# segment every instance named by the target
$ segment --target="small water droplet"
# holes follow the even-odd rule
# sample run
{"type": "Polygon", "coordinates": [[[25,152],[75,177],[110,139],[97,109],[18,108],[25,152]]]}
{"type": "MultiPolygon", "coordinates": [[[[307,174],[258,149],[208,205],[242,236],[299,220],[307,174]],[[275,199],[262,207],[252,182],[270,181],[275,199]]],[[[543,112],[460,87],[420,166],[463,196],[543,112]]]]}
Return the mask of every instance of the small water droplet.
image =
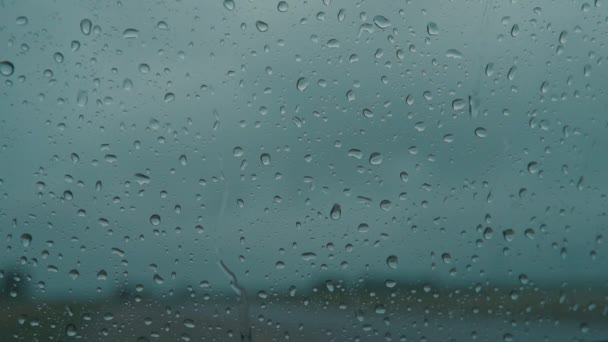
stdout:
{"type": "Polygon", "coordinates": [[[235,6],[235,2],[232,0],[224,0],[223,2],[223,6],[230,11],[234,10],[235,6]]]}
{"type": "Polygon", "coordinates": [[[161,217],[157,214],[152,214],[154,215],[150,216],[150,223],[154,226],[158,226],[161,222],[161,217]]]}
{"type": "Polygon", "coordinates": [[[433,22],[429,22],[427,25],[427,33],[430,35],[437,35],[439,34],[439,30],[437,24],[433,22]]]}
{"type": "Polygon", "coordinates": [[[266,166],[271,164],[271,158],[269,154],[265,153],[262,153],[260,157],[261,163],[266,166]]]}
{"type": "Polygon", "coordinates": [[[138,38],[139,31],[137,29],[129,28],[123,31],[123,38],[128,39],[133,39],[138,38]]]}
{"type": "Polygon", "coordinates": [[[174,93],[166,93],[164,97],[164,102],[167,103],[173,102],[175,100],[175,96],[174,93]]]}
{"type": "Polygon", "coordinates": [[[338,204],[334,204],[330,212],[330,216],[333,220],[337,220],[340,219],[341,215],[341,206],[338,204]]]}
{"type": "Polygon", "coordinates": [[[86,91],[82,90],[80,90],[77,94],[77,105],[81,107],[85,107],[87,105],[88,101],[88,94],[86,91]]]}
{"type": "Polygon", "coordinates": [[[389,267],[393,269],[397,269],[398,265],[398,257],[394,255],[390,255],[387,259],[386,262],[389,267]]]}
{"type": "Polygon", "coordinates": [[[77,335],[77,329],[75,325],[73,324],[68,324],[65,330],[66,336],[71,337],[73,337],[77,335]]]}
{"type": "Polygon", "coordinates": [[[287,11],[289,7],[287,2],[285,1],[280,1],[277,6],[277,10],[280,12],[285,12],[287,11]]]}
{"type": "Polygon", "coordinates": [[[464,56],[462,54],[459,50],[455,49],[448,49],[446,52],[446,56],[447,58],[460,59],[464,56]]]}
{"type": "Polygon", "coordinates": [[[25,233],[23,234],[22,234],[20,238],[22,246],[27,248],[30,244],[32,240],[32,236],[29,234],[25,233]]]}
{"type": "Polygon", "coordinates": [[[85,35],[90,35],[92,24],[91,20],[87,18],[81,20],[80,25],[81,32],[85,35]]]}
{"type": "Polygon", "coordinates": [[[375,24],[378,28],[385,29],[391,26],[391,24],[389,20],[385,17],[381,15],[378,15],[373,18],[374,25],[375,24]]]}
{"type": "Polygon", "coordinates": [[[297,89],[302,92],[306,90],[308,88],[309,84],[309,82],[306,78],[302,77],[298,79],[296,83],[297,89]]]}
{"type": "Polygon", "coordinates": [[[269,27],[268,24],[263,21],[256,21],[255,25],[258,31],[262,32],[266,32],[267,31],[269,27]]]}
{"type": "Polygon", "coordinates": [[[477,127],[474,132],[477,137],[483,138],[487,137],[487,131],[486,129],[482,127],[477,127]]]}
{"type": "Polygon", "coordinates": [[[29,21],[27,17],[23,16],[20,16],[16,18],[16,24],[22,26],[27,25],[29,21]]]}
{"type": "Polygon", "coordinates": [[[383,157],[381,153],[377,152],[373,152],[370,156],[369,159],[369,163],[372,165],[379,165],[382,163],[383,159],[383,157]]]}

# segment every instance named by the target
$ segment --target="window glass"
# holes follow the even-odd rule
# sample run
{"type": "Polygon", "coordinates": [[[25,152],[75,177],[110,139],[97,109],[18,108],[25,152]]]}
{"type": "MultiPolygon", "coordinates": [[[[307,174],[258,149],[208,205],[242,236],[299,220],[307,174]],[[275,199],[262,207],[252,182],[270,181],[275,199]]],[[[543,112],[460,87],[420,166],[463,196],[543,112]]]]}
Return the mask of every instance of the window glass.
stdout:
{"type": "Polygon", "coordinates": [[[600,341],[608,339],[607,157],[608,137],[608,1],[405,0],[401,1],[296,0],[36,1],[0,0],[0,341],[600,341]]]}

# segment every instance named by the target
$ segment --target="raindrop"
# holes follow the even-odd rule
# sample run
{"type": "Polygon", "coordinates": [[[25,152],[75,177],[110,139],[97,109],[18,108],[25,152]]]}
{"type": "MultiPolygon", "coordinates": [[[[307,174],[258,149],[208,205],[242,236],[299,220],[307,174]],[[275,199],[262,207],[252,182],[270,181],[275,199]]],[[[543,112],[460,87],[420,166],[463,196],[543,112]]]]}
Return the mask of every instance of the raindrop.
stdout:
{"type": "Polygon", "coordinates": [[[223,6],[230,11],[234,10],[235,6],[235,4],[233,0],[224,0],[223,2],[223,6]]]}
{"type": "Polygon", "coordinates": [[[437,35],[439,34],[439,30],[437,24],[433,22],[431,22],[427,24],[427,33],[430,35],[437,35]]]}
{"type": "Polygon", "coordinates": [[[173,102],[175,100],[175,96],[174,93],[166,93],[164,97],[164,102],[167,103],[173,102]]]}
{"type": "Polygon", "coordinates": [[[309,81],[306,78],[302,77],[297,80],[297,89],[302,92],[306,90],[307,89],[309,85],[309,81]]]}
{"type": "Polygon", "coordinates": [[[87,105],[88,101],[88,94],[86,91],[82,90],[80,90],[77,94],[77,105],[81,107],[85,107],[87,105]]]}
{"type": "Polygon", "coordinates": [[[387,265],[391,268],[394,269],[396,269],[398,265],[398,257],[394,255],[390,255],[386,260],[387,265]]]}
{"type": "Polygon", "coordinates": [[[148,64],[142,63],[140,64],[139,65],[139,71],[144,74],[150,72],[150,68],[148,64]]]}
{"type": "Polygon", "coordinates": [[[383,160],[383,156],[378,152],[374,152],[370,155],[369,159],[369,163],[372,165],[379,165],[381,164],[383,160]]]}
{"type": "Polygon", "coordinates": [[[58,63],[62,63],[64,59],[64,57],[60,52],[56,52],[53,56],[54,60],[58,63]]]}
{"type": "Polygon", "coordinates": [[[182,154],[178,159],[180,163],[182,166],[186,166],[188,161],[186,155],[184,155],[182,154]]]}
{"type": "Polygon", "coordinates": [[[280,1],[277,6],[277,8],[279,12],[286,12],[288,9],[288,3],[285,1],[280,1]]]}
{"type": "Polygon", "coordinates": [[[154,282],[159,285],[162,285],[164,283],[164,279],[160,276],[157,274],[156,273],[153,277],[154,282]]]}
{"type": "Polygon", "coordinates": [[[107,273],[106,271],[102,269],[103,270],[98,271],[97,276],[96,275],[97,280],[104,281],[107,279],[107,273]]]}
{"type": "Polygon", "coordinates": [[[0,74],[2,74],[4,76],[11,76],[14,72],[14,66],[12,62],[8,61],[1,61],[0,64],[0,74]]]}
{"type": "Polygon", "coordinates": [[[27,248],[30,244],[32,240],[32,236],[29,234],[25,233],[23,234],[22,234],[20,238],[22,246],[27,248]]]}
{"type": "Polygon", "coordinates": [[[271,164],[271,158],[269,154],[265,153],[262,153],[260,157],[261,163],[266,166],[271,164]]]}
{"type": "Polygon", "coordinates": [[[88,36],[90,34],[92,26],[92,21],[91,23],[90,19],[84,18],[86,19],[82,19],[80,23],[80,27],[81,31],[83,34],[88,36]]]}
{"type": "Polygon", "coordinates": [[[406,172],[401,172],[400,174],[400,178],[403,182],[407,182],[409,177],[408,173],[406,172]]]}
{"type": "Polygon", "coordinates": [[[482,127],[479,127],[475,129],[475,135],[480,138],[484,138],[487,137],[487,131],[486,129],[482,127]]]}
{"type": "Polygon", "coordinates": [[[332,208],[331,209],[330,216],[333,220],[337,220],[340,219],[341,215],[341,206],[338,204],[334,204],[332,208]]]}
{"type": "Polygon", "coordinates": [[[268,24],[263,21],[256,21],[255,25],[258,31],[263,32],[265,32],[269,29],[268,24]]]}
{"type": "Polygon", "coordinates": [[[28,23],[28,18],[24,16],[20,16],[16,18],[16,24],[21,26],[29,24],[28,23]]]}
{"type": "Polygon", "coordinates": [[[161,219],[159,215],[157,214],[153,214],[150,218],[150,222],[153,226],[157,226],[161,223],[161,219]]]}
{"type": "Polygon", "coordinates": [[[147,175],[139,173],[136,173],[135,176],[135,181],[140,185],[144,185],[150,183],[150,179],[147,175]]]}
{"type": "Polygon", "coordinates": [[[452,260],[451,257],[452,256],[448,253],[443,253],[441,257],[443,262],[446,264],[450,264],[452,260]]]}
{"type": "Polygon", "coordinates": [[[460,59],[464,56],[462,54],[459,50],[453,49],[448,49],[446,52],[446,56],[447,58],[460,59]]]}
{"type": "Polygon", "coordinates": [[[130,28],[123,31],[123,38],[128,39],[133,39],[138,38],[139,31],[136,29],[130,28]]]}
{"type": "Polygon", "coordinates": [[[65,330],[66,336],[71,337],[73,337],[77,335],[77,329],[75,325],[73,324],[68,324],[65,330]]]}
{"type": "Polygon", "coordinates": [[[381,15],[378,15],[373,18],[374,25],[375,24],[378,28],[385,29],[391,26],[391,24],[389,20],[385,17],[381,15]]]}
{"type": "Polygon", "coordinates": [[[466,106],[466,101],[463,99],[458,98],[458,99],[453,100],[452,105],[454,111],[459,111],[463,110],[466,106]]]}
{"type": "Polygon", "coordinates": [[[514,237],[515,237],[515,233],[513,229],[507,229],[503,231],[503,237],[506,242],[510,242],[513,241],[514,237]]]}

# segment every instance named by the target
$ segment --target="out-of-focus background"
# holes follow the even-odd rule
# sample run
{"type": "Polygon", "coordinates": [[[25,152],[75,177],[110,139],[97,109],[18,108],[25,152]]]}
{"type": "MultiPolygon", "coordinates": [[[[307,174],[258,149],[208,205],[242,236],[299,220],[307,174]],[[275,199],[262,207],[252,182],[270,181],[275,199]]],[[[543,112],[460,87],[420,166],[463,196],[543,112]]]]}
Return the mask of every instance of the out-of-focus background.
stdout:
{"type": "Polygon", "coordinates": [[[603,157],[608,141],[608,3],[604,1],[371,1],[325,0],[291,1],[34,1],[0,0],[0,341],[482,341],[599,341],[608,339],[607,158],[603,157]]]}

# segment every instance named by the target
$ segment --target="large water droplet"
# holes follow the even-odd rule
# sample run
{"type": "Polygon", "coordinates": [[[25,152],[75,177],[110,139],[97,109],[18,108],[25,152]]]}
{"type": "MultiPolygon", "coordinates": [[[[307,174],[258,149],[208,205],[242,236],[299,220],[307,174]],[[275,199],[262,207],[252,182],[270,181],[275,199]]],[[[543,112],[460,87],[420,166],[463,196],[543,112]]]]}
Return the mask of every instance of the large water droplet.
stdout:
{"type": "Polygon", "coordinates": [[[1,61],[0,64],[0,74],[2,74],[4,76],[11,76],[14,72],[14,66],[12,62],[8,61],[1,61]]]}
{"type": "Polygon", "coordinates": [[[287,11],[289,7],[287,2],[285,1],[280,1],[277,6],[277,10],[280,12],[285,12],[287,11]]]}
{"type": "Polygon", "coordinates": [[[297,80],[297,89],[300,91],[304,91],[308,88],[309,84],[309,82],[306,78],[302,77],[297,80]]]}
{"type": "Polygon", "coordinates": [[[378,15],[373,18],[373,20],[374,24],[378,27],[382,29],[385,29],[391,26],[391,24],[389,20],[385,17],[381,15],[378,15]]]}
{"type": "Polygon", "coordinates": [[[232,0],[224,0],[223,2],[223,6],[227,9],[231,11],[234,10],[235,6],[235,2],[232,0]]]}
{"type": "Polygon", "coordinates": [[[341,216],[341,206],[338,204],[334,204],[332,208],[331,207],[330,217],[335,220],[338,220],[341,216]]]}
{"type": "Polygon", "coordinates": [[[86,18],[81,20],[80,25],[81,32],[85,35],[89,35],[91,31],[92,25],[92,23],[90,19],[86,18]]]}
{"type": "Polygon", "coordinates": [[[391,255],[387,258],[386,262],[389,267],[393,269],[396,269],[398,266],[398,257],[394,255],[391,255]]]}
{"type": "Polygon", "coordinates": [[[157,214],[153,214],[150,218],[150,222],[153,226],[157,226],[161,223],[161,219],[159,215],[157,214]]]}
{"type": "Polygon", "coordinates": [[[437,24],[433,22],[429,22],[427,25],[427,33],[430,35],[437,35],[439,34],[439,30],[437,24]]]}
{"type": "Polygon", "coordinates": [[[378,152],[374,152],[370,155],[369,159],[369,163],[372,165],[379,165],[381,164],[383,160],[383,156],[378,152]]]}
{"type": "Polygon", "coordinates": [[[129,28],[123,31],[123,38],[128,39],[133,39],[138,38],[139,31],[137,29],[129,28]]]}
{"type": "Polygon", "coordinates": [[[30,244],[32,240],[32,236],[29,234],[25,233],[21,235],[20,239],[23,246],[24,247],[28,247],[30,244]]]}
{"type": "Polygon", "coordinates": [[[259,32],[265,32],[269,29],[268,24],[263,21],[256,21],[255,25],[259,32]]]}
{"type": "Polygon", "coordinates": [[[262,153],[260,157],[261,163],[266,166],[271,164],[271,158],[269,154],[265,153],[262,153]]]}

